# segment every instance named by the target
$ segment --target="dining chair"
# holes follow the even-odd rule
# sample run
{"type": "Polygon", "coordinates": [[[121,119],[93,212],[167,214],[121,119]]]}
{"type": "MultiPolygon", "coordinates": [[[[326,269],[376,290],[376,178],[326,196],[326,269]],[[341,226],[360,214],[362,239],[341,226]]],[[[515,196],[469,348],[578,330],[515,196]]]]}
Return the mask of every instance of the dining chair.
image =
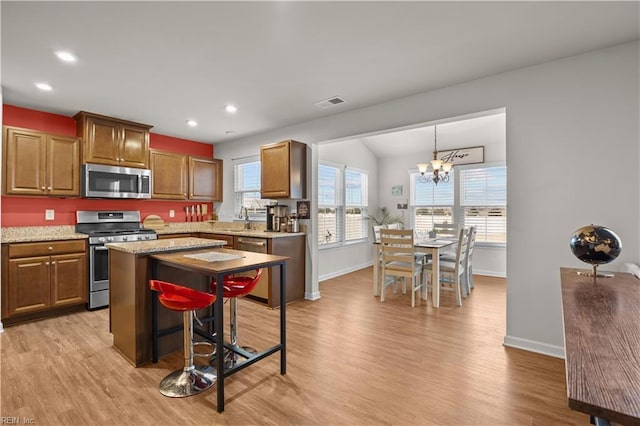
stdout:
{"type": "Polygon", "coordinates": [[[458,225],[451,223],[434,223],[433,228],[437,233],[437,238],[454,238],[454,239],[458,237],[458,225]]]}
{"type": "Polygon", "coordinates": [[[453,290],[456,295],[456,304],[462,307],[462,289],[465,278],[465,273],[468,237],[469,231],[463,228],[458,232],[458,241],[456,249],[456,256],[454,262],[446,262],[440,261],[439,267],[440,273],[440,277],[433,277],[432,270],[432,263],[431,261],[424,264],[423,269],[428,273],[430,278],[427,282],[431,285],[440,285],[440,289],[445,290],[453,290]]]}
{"type": "Polygon", "coordinates": [[[379,243],[380,241],[380,230],[384,228],[384,225],[372,225],[372,233],[374,241],[374,243],[379,243]]]}
{"type": "MultiPolygon", "coordinates": [[[[426,282],[424,280],[423,265],[420,261],[416,260],[414,245],[414,233],[412,229],[403,230],[401,229],[381,229],[381,236],[382,258],[382,275],[383,281],[380,294],[380,301],[384,302],[385,298],[386,288],[389,284],[385,281],[387,277],[403,278],[403,293],[405,293],[406,284],[410,279],[411,301],[411,306],[414,307],[416,303],[416,293],[426,286],[426,282]]],[[[426,292],[423,290],[423,298],[426,298],[426,292]]]]}
{"type": "MultiPolygon", "coordinates": [[[[475,243],[477,231],[477,226],[470,226],[467,231],[467,250],[465,270],[465,274],[463,284],[463,296],[465,299],[474,287],[473,278],[472,266],[473,250],[475,243]]],[[[455,262],[456,258],[448,253],[444,253],[439,258],[441,262],[455,262]]]]}

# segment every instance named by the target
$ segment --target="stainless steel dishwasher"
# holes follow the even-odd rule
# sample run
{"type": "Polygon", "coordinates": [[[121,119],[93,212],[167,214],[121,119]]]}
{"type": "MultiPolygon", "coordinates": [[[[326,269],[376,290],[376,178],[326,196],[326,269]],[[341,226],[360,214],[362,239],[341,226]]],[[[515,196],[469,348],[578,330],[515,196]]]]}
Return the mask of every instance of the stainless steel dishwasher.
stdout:
{"type": "MultiPolygon", "coordinates": [[[[268,253],[268,239],[264,238],[248,237],[244,237],[236,236],[234,240],[234,249],[260,253],[268,253]]],[[[250,295],[268,301],[269,297],[269,275],[268,271],[264,271],[260,280],[250,295]]],[[[252,271],[251,273],[247,273],[247,275],[256,275],[252,271]]]]}

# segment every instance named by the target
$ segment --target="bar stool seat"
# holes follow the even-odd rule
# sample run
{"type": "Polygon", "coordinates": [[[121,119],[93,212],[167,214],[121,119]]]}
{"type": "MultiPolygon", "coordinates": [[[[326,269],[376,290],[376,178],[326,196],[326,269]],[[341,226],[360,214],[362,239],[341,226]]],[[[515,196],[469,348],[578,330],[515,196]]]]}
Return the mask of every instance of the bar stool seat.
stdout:
{"type": "MultiPolygon", "coordinates": [[[[255,287],[260,280],[263,270],[257,268],[255,277],[245,276],[228,276],[224,278],[223,291],[223,298],[230,298],[230,319],[229,323],[231,344],[235,349],[240,349],[249,354],[256,354],[257,350],[248,346],[239,347],[238,343],[237,310],[237,299],[250,293],[255,287]]],[[[239,355],[231,350],[224,349],[224,362],[225,368],[229,368],[240,362],[239,355]]],[[[215,294],[217,286],[215,280],[211,281],[211,291],[215,294]]],[[[215,364],[215,357],[219,354],[215,354],[211,360],[211,364],[215,364]]]]}
{"type": "Polygon", "coordinates": [[[215,294],[206,293],[182,286],[158,280],[150,280],[149,285],[152,290],[157,292],[160,303],[168,309],[183,312],[184,348],[184,359],[185,363],[183,369],[172,372],[161,381],[159,389],[162,394],[169,397],[183,397],[195,395],[211,387],[215,382],[217,377],[214,369],[208,365],[195,365],[193,361],[194,354],[193,329],[193,319],[196,310],[203,309],[211,305],[216,299],[215,294]]]}

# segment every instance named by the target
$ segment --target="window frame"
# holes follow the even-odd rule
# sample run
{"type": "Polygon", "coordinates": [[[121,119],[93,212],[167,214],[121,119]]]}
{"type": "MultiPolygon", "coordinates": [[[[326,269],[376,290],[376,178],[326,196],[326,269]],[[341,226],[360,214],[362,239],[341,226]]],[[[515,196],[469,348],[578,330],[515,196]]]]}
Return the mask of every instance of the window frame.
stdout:
{"type": "MultiPolygon", "coordinates": [[[[252,206],[247,208],[248,215],[250,221],[259,222],[266,222],[266,205],[272,204],[274,200],[260,198],[260,176],[258,176],[257,186],[242,190],[238,189],[239,183],[238,179],[239,171],[239,167],[247,164],[258,163],[258,167],[261,168],[260,155],[250,156],[234,159],[233,158],[234,184],[234,210],[233,217],[238,220],[243,218],[241,214],[241,210],[244,206],[243,199],[243,194],[257,193],[258,197],[253,198],[259,201],[260,206],[252,206]]],[[[259,175],[261,170],[259,170],[259,175]]]]}
{"type": "Polygon", "coordinates": [[[368,212],[368,181],[369,175],[368,171],[328,161],[318,161],[318,167],[327,167],[336,170],[335,195],[335,204],[322,203],[321,196],[322,191],[319,176],[318,189],[318,212],[317,216],[318,230],[318,249],[323,250],[360,243],[369,239],[366,216],[368,212]],[[336,241],[328,243],[322,243],[320,232],[325,232],[321,227],[320,215],[322,210],[331,208],[335,209],[336,221],[336,241]],[[359,204],[346,204],[347,200],[347,176],[349,172],[355,172],[364,175],[364,183],[361,195],[362,202],[359,204]],[[362,219],[362,238],[347,239],[347,210],[357,208],[361,209],[362,219]]]}
{"type": "MultiPolygon", "coordinates": [[[[505,241],[496,242],[476,240],[476,246],[491,248],[497,248],[506,247],[508,242],[507,237],[507,212],[508,212],[506,195],[507,185],[506,164],[502,163],[485,163],[481,164],[460,165],[453,168],[454,190],[454,204],[451,206],[452,210],[452,223],[464,226],[470,226],[465,221],[465,208],[498,209],[504,209],[504,219],[505,223],[504,227],[505,241]],[[498,168],[498,167],[505,168],[505,178],[504,182],[505,194],[504,204],[488,204],[486,205],[466,204],[461,200],[462,194],[463,181],[462,172],[468,170],[498,168]]],[[[427,208],[450,207],[447,205],[437,204],[433,206],[429,205],[415,204],[415,196],[414,179],[418,173],[417,169],[410,169],[409,173],[411,185],[410,196],[410,203],[411,215],[410,220],[412,228],[415,228],[416,218],[416,211],[420,208],[427,208]]]]}

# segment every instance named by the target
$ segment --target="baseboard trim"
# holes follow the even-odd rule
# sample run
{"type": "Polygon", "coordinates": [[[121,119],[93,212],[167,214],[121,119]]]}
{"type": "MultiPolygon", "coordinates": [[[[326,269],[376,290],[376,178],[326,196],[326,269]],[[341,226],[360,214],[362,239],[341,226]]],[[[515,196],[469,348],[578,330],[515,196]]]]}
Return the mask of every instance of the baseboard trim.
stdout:
{"type": "Polygon", "coordinates": [[[475,275],[479,275],[495,277],[506,278],[506,272],[499,272],[493,271],[479,270],[473,269],[473,274],[475,275]]]}
{"type": "Polygon", "coordinates": [[[362,264],[343,269],[319,276],[318,281],[320,282],[324,281],[344,275],[349,273],[357,271],[364,268],[372,266],[372,262],[368,262],[363,264],[362,264]]]}
{"type": "Polygon", "coordinates": [[[528,351],[563,359],[565,358],[563,346],[550,345],[545,343],[515,337],[506,335],[504,338],[503,345],[509,347],[526,350],[528,351]]]}
{"type": "Polygon", "coordinates": [[[306,292],[305,293],[304,297],[306,301],[307,300],[314,301],[320,299],[320,292],[314,292],[310,293],[306,292]]]}

